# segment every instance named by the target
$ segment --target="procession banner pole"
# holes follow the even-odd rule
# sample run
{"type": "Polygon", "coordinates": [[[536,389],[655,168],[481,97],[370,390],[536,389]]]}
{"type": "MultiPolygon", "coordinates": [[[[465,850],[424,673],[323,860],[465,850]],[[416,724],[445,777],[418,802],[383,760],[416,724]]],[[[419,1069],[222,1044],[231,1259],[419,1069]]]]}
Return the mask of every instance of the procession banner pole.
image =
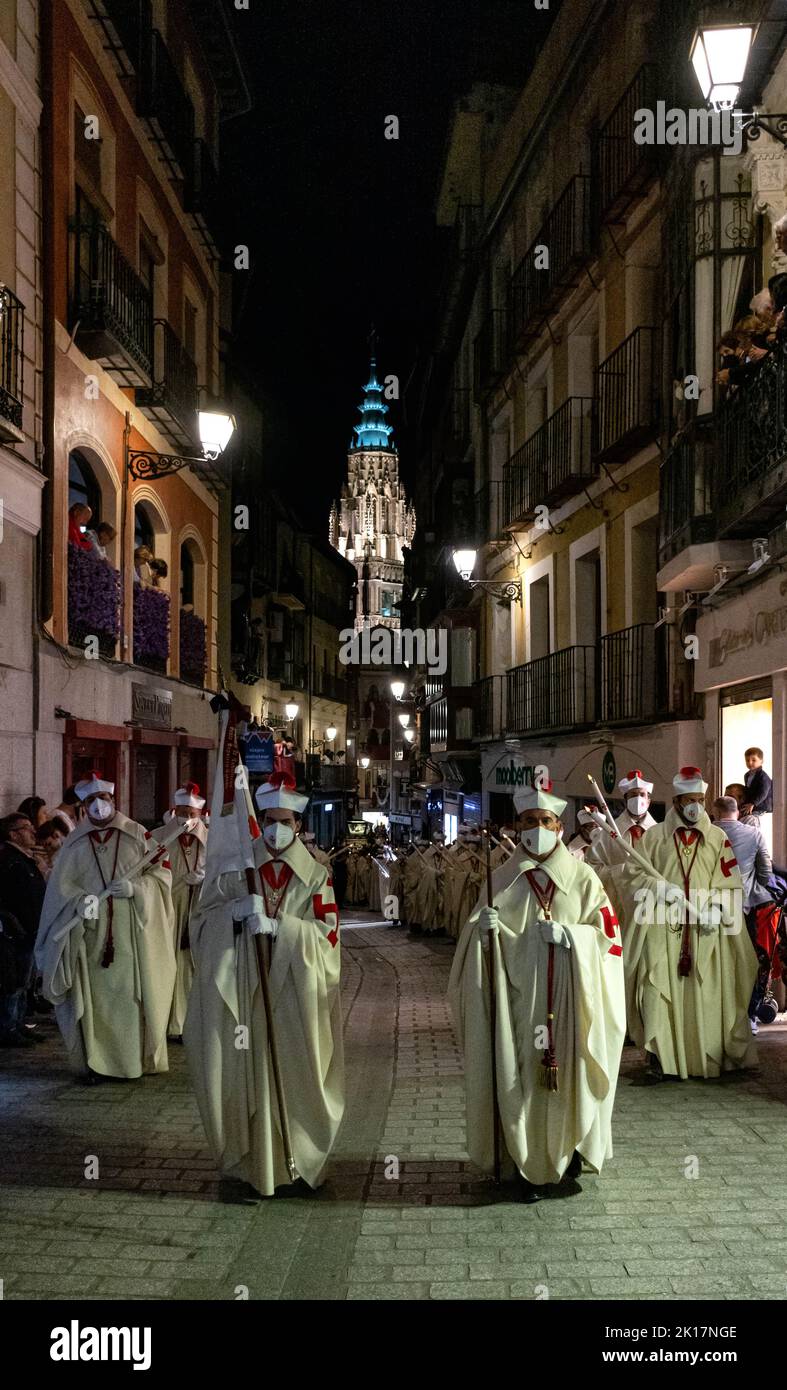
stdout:
{"type": "MultiPolygon", "coordinates": [[[[500,1125],[499,1104],[497,1087],[496,1032],[496,982],[497,952],[496,932],[489,931],[489,942],[490,1025],[492,1094],[493,1142],[493,1165],[494,1181],[499,1184],[501,1175],[500,1142],[500,1125]]],[[[486,881],[488,906],[493,908],[493,898],[490,831],[488,821],[485,826],[486,846],[486,881]]]]}
{"type": "MultiPolygon", "coordinates": [[[[160,856],[168,846],[184,831],[180,822],[173,818],[173,822],[168,826],[160,839],[156,839],[153,845],[143,858],[142,858],[122,876],[130,880],[136,878],[160,856]]],[[[75,915],[53,936],[53,940],[58,941],[63,939],[72,930],[85,920],[80,915],[75,915]]],[[[94,895],[97,901],[101,902],[110,896],[108,888],[94,895]]]]}
{"type": "MultiPolygon", "coordinates": [[[[594,794],[601,806],[607,823],[607,827],[613,839],[618,841],[621,849],[629,858],[641,868],[646,875],[656,881],[660,881],[654,871],[653,865],[630,844],[625,841],[618,831],[605,800],[594,778],[588,773],[588,778],[594,790],[594,794]]],[[[697,916],[697,910],[684,895],[679,895],[685,907],[697,916]]]]}

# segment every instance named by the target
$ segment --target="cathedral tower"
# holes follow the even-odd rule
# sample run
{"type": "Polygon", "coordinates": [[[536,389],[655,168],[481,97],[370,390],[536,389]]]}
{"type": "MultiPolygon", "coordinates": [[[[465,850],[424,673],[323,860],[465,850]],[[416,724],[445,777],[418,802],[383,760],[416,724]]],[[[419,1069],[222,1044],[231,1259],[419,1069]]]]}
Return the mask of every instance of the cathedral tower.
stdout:
{"type": "Polygon", "coordinates": [[[401,600],[403,579],[403,547],[410,545],[415,529],[415,512],[408,503],[399,476],[399,457],[392,439],[393,427],[385,422],[389,408],[383,399],[383,388],[376,377],[376,362],[373,356],[360,410],[361,421],[353,427],[354,437],[348,455],[348,475],[339,500],[330,507],[329,542],[356,567],[358,576],[355,628],[382,626],[397,629],[400,625],[398,606],[401,600]]]}

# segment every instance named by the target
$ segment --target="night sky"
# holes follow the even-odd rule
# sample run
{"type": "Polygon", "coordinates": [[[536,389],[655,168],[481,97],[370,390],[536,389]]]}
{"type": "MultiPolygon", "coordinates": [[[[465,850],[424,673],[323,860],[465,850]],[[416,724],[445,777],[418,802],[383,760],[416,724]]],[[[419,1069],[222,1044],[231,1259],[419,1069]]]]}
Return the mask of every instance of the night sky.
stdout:
{"type": "MultiPolygon", "coordinates": [[[[254,84],[255,110],[223,127],[222,166],[232,182],[239,238],[252,246],[253,268],[238,336],[238,353],[259,387],[269,425],[267,461],[273,475],[313,527],[326,528],[328,505],[343,481],[346,452],[368,366],[368,335],[373,322],[377,333],[379,372],[397,374],[403,387],[412,373],[439,281],[440,245],[433,215],[440,166],[453,102],[477,79],[521,86],[560,3],[553,0],[550,12],[535,11],[532,0],[298,0],[253,0],[247,13],[226,2],[254,84]],[[384,119],[394,113],[400,120],[400,140],[384,139],[384,119]],[[294,464],[303,470],[303,493],[294,478],[294,464]]],[[[391,405],[405,483],[411,480],[407,423],[400,403],[391,405]]]]}

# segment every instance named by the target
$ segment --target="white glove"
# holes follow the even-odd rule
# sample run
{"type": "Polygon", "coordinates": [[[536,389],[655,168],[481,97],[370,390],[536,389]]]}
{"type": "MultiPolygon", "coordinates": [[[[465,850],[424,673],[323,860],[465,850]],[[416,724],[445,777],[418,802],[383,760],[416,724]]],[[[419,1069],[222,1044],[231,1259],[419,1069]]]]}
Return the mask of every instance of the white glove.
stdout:
{"type": "Polygon", "coordinates": [[[278,929],[278,923],[273,919],[264,914],[256,914],[256,913],[244,919],[244,924],[246,929],[252,936],[259,935],[269,936],[274,939],[276,938],[278,929]]]}
{"type": "Polygon", "coordinates": [[[698,923],[701,934],[705,935],[709,935],[715,931],[720,927],[722,919],[722,908],[720,903],[713,903],[707,905],[698,912],[698,923]]]}
{"type": "Polygon", "coordinates": [[[232,915],[234,921],[243,921],[247,918],[254,916],[262,918],[266,915],[264,900],[260,895],[254,894],[234,900],[232,904],[232,915]]]}
{"type": "Polygon", "coordinates": [[[491,932],[499,930],[499,915],[496,908],[487,906],[481,909],[478,919],[477,925],[482,938],[483,939],[491,932]]]}
{"type": "Polygon", "coordinates": [[[570,939],[566,930],[561,924],[550,920],[542,920],[540,924],[542,938],[545,943],[558,946],[562,946],[567,949],[571,949],[571,944],[570,939]]]}
{"type": "Polygon", "coordinates": [[[186,874],[184,881],[187,886],[198,886],[204,881],[205,875],[204,871],[196,871],[186,874]]]}
{"type": "Polygon", "coordinates": [[[108,885],[108,895],[115,898],[131,899],[134,894],[134,885],[129,879],[125,878],[114,880],[108,885]]]}

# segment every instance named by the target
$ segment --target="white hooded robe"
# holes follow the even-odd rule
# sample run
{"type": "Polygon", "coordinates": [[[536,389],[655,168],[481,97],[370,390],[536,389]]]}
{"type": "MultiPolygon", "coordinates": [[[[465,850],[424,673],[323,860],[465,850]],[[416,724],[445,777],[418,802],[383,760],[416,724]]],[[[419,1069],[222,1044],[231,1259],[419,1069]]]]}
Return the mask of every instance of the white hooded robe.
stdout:
{"type": "MultiPolygon", "coordinates": [[[[268,1037],[254,940],[243,924],[232,921],[232,902],[249,894],[245,874],[230,872],[204,887],[189,929],[195,970],[183,1036],[192,1078],[209,1143],[225,1174],[246,1180],[262,1195],[272,1195],[276,1187],[292,1181],[286,1165],[268,1045],[268,1037]]],[[[276,861],[293,872],[277,913],[278,933],[271,947],[270,994],[296,1171],[311,1187],[318,1187],[342,1117],[344,1106],[344,1073],[340,983],[339,919],[330,876],[298,839],[276,861]]],[[[278,875],[263,837],[253,840],[255,862],[265,875],[278,875]]]]}
{"type": "Polygon", "coordinates": [[[74,1069],[113,1077],[138,1078],[144,1073],[168,1071],[166,1033],[176,972],[173,944],[173,913],[168,851],[162,846],[161,857],[134,880],[134,898],[104,899],[98,906],[96,918],[82,920],[63,936],[62,928],[76,914],[86,895],[98,895],[112,879],[123,879],[150,849],[150,832],[118,812],[108,824],[99,829],[86,820],[80,822],[59,850],[48,882],[36,944],[36,961],[43,978],[43,995],[55,1005],[56,1017],[74,1069]],[[110,921],[110,900],[114,959],[105,965],[110,921]]]}
{"type": "MultiPolygon", "coordinates": [[[[611,1119],[624,1034],[624,998],[620,939],[616,920],[597,876],[560,844],[548,858],[537,865],[522,846],[493,876],[493,903],[500,917],[496,959],[496,1044],[498,1100],[504,1146],[520,1173],[534,1185],[559,1182],[576,1149],[596,1172],[612,1154],[611,1119]],[[525,875],[528,870],[544,870],[555,885],[550,918],[565,927],[572,948],[554,947],[554,1036],[559,1088],[555,1093],[542,1086],[543,1029],[547,1018],[547,979],[549,948],[540,934],[544,913],[525,875]]],[[[478,908],[460,936],[449,984],[449,996],[465,1060],[468,1152],[479,1168],[493,1170],[493,1148],[489,975],[477,925],[478,908]]]]}

